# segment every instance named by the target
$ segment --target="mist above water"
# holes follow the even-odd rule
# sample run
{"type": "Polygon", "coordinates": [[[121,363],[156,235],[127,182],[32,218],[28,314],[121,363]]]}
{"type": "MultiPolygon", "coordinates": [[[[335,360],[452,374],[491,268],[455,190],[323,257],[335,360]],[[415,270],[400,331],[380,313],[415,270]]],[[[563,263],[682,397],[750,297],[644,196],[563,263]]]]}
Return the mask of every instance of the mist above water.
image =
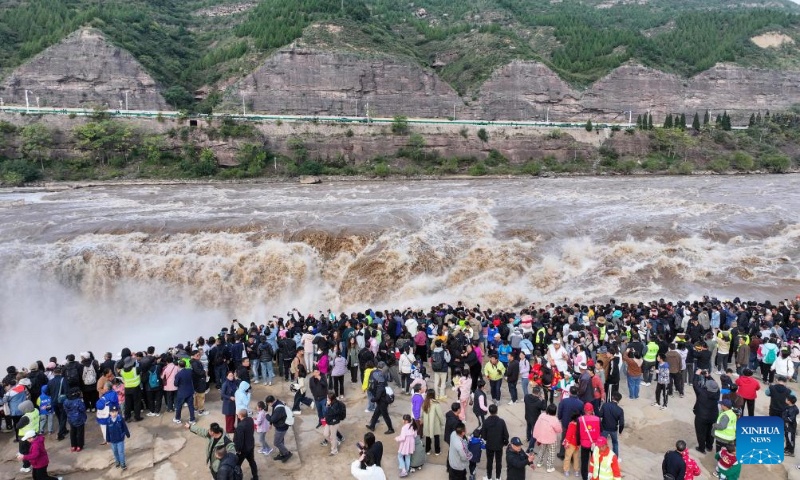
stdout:
{"type": "Polygon", "coordinates": [[[346,310],[370,306],[403,307],[461,300],[486,306],[513,307],[533,301],[605,301],[611,296],[621,299],[695,298],[707,293],[721,297],[784,298],[800,293],[800,222],[800,175],[785,176],[598,178],[336,183],[312,186],[286,185],[105,187],[54,193],[0,194],[0,201],[23,198],[25,206],[0,208],[0,325],[11,348],[0,351],[0,362],[28,363],[33,359],[93,349],[96,354],[123,347],[163,346],[214,333],[231,318],[259,321],[297,306],[301,311],[346,310]]]}

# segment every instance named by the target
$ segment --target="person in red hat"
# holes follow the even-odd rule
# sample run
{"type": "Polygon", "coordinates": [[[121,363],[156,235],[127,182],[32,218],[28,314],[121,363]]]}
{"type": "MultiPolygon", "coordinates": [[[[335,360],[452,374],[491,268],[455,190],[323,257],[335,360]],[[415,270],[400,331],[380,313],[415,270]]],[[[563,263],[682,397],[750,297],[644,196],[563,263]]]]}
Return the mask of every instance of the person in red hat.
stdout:
{"type": "Polygon", "coordinates": [[[591,460],[589,465],[588,478],[591,480],[622,480],[621,472],[619,466],[617,457],[609,447],[606,438],[601,436],[595,442],[596,447],[591,456],[591,460]]]}
{"type": "Polygon", "coordinates": [[[600,438],[601,428],[600,419],[594,413],[594,406],[588,402],[584,404],[584,415],[578,419],[578,426],[576,434],[576,438],[581,448],[581,475],[584,479],[588,478],[590,459],[592,455],[592,448],[600,438]]]}

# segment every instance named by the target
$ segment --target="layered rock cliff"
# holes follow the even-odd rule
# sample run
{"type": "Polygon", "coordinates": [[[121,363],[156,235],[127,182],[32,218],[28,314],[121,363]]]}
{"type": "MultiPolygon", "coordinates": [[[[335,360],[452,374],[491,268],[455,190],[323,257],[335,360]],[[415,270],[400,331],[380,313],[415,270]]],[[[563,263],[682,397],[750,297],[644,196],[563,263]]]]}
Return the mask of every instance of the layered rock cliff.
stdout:
{"type": "Polygon", "coordinates": [[[158,110],[167,108],[157,83],[129,52],[111,45],[98,30],[87,28],[77,31],[59,43],[47,49],[29,62],[16,70],[0,83],[0,95],[6,105],[25,105],[25,90],[29,90],[29,101],[35,106],[37,96],[41,106],[68,107],[80,107],[92,105],[105,105],[111,109],[119,109],[121,100],[123,108],[127,91],[128,107],[133,110],[158,110]]]}
{"type": "Polygon", "coordinates": [[[225,107],[232,110],[241,110],[242,94],[248,110],[281,114],[318,115],[353,115],[366,116],[367,103],[372,116],[404,115],[418,117],[446,117],[452,115],[455,104],[462,114],[465,107],[459,95],[433,72],[421,68],[418,64],[382,57],[370,57],[349,53],[324,52],[302,49],[286,49],[278,52],[267,60],[262,66],[228,90],[225,107]]]}
{"type": "Polygon", "coordinates": [[[588,118],[604,121],[628,121],[627,111],[633,111],[633,117],[650,111],[659,123],[667,113],[686,113],[689,118],[695,112],[709,110],[714,114],[727,110],[738,123],[745,122],[753,111],[785,109],[800,101],[800,72],[745,68],[736,65],[720,64],[692,78],[686,78],[637,65],[623,65],[584,90],[573,88],[545,65],[539,62],[515,61],[499,69],[482,85],[475,101],[465,101],[434,73],[413,64],[381,57],[368,58],[354,54],[291,49],[277,52],[257,70],[229,89],[226,106],[230,110],[240,110],[242,94],[250,111],[307,115],[365,115],[367,101],[372,116],[450,117],[456,105],[456,117],[496,120],[584,121],[588,118]]]}

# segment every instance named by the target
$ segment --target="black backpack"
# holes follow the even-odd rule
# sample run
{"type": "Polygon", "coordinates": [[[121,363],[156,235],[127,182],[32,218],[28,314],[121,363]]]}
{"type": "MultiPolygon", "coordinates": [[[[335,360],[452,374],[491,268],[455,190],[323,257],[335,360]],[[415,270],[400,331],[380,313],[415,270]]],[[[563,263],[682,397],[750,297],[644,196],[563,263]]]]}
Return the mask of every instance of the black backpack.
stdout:
{"type": "Polygon", "coordinates": [[[81,380],[78,371],[78,364],[75,362],[70,362],[65,369],[64,376],[69,384],[73,386],[80,385],[81,380]]]}
{"type": "Polygon", "coordinates": [[[432,368],[434,372],[443,372],[447,371],[447,366],[445,362],[444,350],[440,351],[434,351],[432,357],[432,368]]]}

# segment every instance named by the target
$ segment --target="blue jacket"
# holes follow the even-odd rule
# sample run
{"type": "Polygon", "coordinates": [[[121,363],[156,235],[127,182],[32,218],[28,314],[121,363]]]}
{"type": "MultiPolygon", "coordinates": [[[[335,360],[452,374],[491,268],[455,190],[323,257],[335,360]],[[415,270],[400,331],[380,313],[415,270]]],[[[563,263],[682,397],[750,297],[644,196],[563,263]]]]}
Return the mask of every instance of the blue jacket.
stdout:
{"type": "Polygon", "coordinates": [[[250,389],[250,385],[247,381],[242,381],[239,385],[236,391],[235,396],[235,407],[237,411],[243,409],[249,411],[249,405],[251,397],[251,394],[246,391],[250,389]]]}
{"type": "MultiPolygon", "coordinates": [[[[96,403],[95,408],[99,411],[112,406],[120,407],[117,393],[112,390],[105,393],[96,403]]],[[[97,423],[101,425],[107,425],[111,416],[103,418],[97,417],[97,423]]]]}
{"type": "Polygon", "coordinates": [[[113,420],[110,416],[108,419],[108,423],[106,427],[106,441],[110,443],[118,443],[124,441],[125,437],[130,438],[130,433],[126,423],[124,420],[123,415],[118,414],[116,420],[113,420]]]}
{"type": "Polygon", "coordinates": [[[79,396],[76,398],[70,398],[64,402],[64,406],[69,424],[76,427],[84,425],[86,423],[87,417],[85,405],[83,399],[79,396]]]}
{"type": "Polygon", "coordinates": [[[238,386],[238,380],[229,381],[226,379],[223,384],[221,389],[222,405],[222,415],[235,415],[236,411],[235,400],[231,400],[230,397],[235,397],[238,386]]]}
{"type": "Polygon", "coordinates": [[[39,406],[40,415],[48,415],[54,413],[52,406],[52,400],[48,393],[47,384],[42,387],[41,393],[38,400],[39,406]]]}
{"type": "Polygon", "coordinates": [[[484,443],[482,439],[478,437],[471,436],[467,447],[469,452],[473,455],[470,461],[476,463],[480,463],[481,460],[482,450],[484,447],[484,443]]]}
{"type": "Polygon", "coordinates": [[[182,399],[190,397],[194,394],[194,391],[192,373],[191,369],[183,368],[175,375],[174,383],[177,388],[177,399],[182,399]]]}
{"type": "Polygon", "coordinates": [[[557,417],[561,422],[564,432],[567,428],[571,419],[572,412],[577,411],[582,411],[585,403],[578,398],[571,395],[570,397],[561,401],[558,406],[557,417]]]}

